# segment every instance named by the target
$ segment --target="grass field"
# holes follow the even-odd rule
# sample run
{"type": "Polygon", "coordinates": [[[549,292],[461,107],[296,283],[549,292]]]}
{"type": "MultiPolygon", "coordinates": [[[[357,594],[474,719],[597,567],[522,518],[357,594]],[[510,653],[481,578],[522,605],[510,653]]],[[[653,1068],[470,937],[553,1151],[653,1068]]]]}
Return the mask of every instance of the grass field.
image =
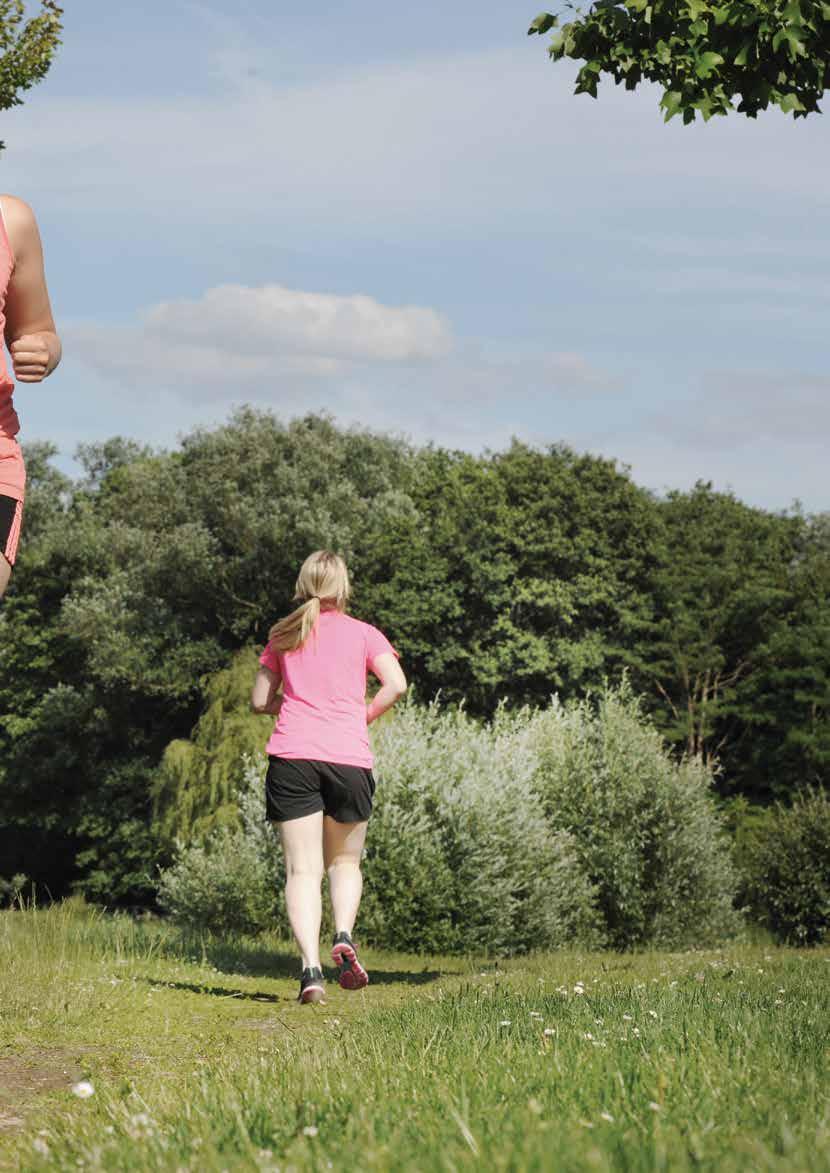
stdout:
{"type": "Polygon", "coordinates": [[[70,904],[43,911],[0,914],[0,1168],[27,1170],[329,1170],[686,1170],[830,1170],[830,950],[804,951],[744,946],[704,952],[630,955],[562,953],[500,963],[406,957],[364,952],[373,980],[368,990],[348,995],[331,984],[325,1007],[296,1005],[296,963],[284,944],[189,943],[165,925],[107,917],[70,904]],[[83,1080],[95,1093],[80,1099],[70,1088],[83,1080]]]}

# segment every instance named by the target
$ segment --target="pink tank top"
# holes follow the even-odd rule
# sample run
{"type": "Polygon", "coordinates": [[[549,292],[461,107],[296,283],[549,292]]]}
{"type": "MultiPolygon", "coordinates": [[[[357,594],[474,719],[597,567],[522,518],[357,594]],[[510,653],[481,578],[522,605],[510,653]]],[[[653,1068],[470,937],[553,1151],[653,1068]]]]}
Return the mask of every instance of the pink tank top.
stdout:
{"type": "Polygon", "coordinates": [[[7,292],[14,267],[14,257],[7,233],[1,205],[0,203],[0,437],[12,438],[19,432],[19,421],[13,405],[14,384],[9,375],[4,344],[6,320],[5,313],[7,292]]]}

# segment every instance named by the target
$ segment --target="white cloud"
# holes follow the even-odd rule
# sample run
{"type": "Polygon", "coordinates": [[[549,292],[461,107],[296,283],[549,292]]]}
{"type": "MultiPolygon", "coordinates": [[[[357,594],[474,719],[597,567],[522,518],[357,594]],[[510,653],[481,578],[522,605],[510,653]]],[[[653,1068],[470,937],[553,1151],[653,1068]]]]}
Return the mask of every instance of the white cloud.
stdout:
{"type": "Polygon", "coordinates": [[[198,300],[168,300],[149,309],[134,326],[110,326],[91,323],[72,324],[64,330],[70,348],[90,367],[128,382],[145,380],[148,374],[174,385],[180,381],[226,385],[229,380],[278,380],[288,377],[326,377],[346,374],[357,364],[402,364],[434,361],[450,353],[453,338],[448,323],[433,309],[413,306],[389,307],[366,295],[343,296],[295,290],[272,284],[254,288],[234,284],[211,288],[198,300]]]}

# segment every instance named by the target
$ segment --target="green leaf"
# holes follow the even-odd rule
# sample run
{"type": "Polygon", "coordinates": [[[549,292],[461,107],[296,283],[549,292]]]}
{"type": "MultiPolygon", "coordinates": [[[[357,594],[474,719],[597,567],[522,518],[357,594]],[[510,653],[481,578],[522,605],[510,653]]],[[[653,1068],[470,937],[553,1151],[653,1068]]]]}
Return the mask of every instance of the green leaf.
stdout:
{"type": "Polygon", "coordinates": [[[782,96],[779,104],[780,108],[784,113],[797,112],[802,112],[806,113],[806,108],[797,95],[793,93],[787,93],[782,96]]]}
{"type": "Polygon", "coordinates": [[[707,51],[698,56],[695,67],[695,72],[698,78],[705,79],[711,76],[718,65],[723,63],[724,59],[721,54],[711,51],[707,51]]]}
{"type": "Polygon", "coordinates": [[[749,61],[749,53],[751,49],[755,44],[755,38],[748,38],[743,44],[734,59],[734,65],[740,67],[744,67],[748,65],[749,61]]]}
{"type": "Polygon", "coordinates": [[[534,19],[528,30],[528,35],[532,35],[537,34],[542,35],[546,33],[551,29],[557,26],[558,22],[558,17],[549,13],[542,13],[534,19]]]}
{"type": "Polygon", "coordinates": [[[644,15],[644,20],[646,25],[651,25],[652,21],[653,11],[653,5],[648,5],[645,10],[644,15]]]}
{"type": "Polygon", "coordinates": [[[692,21],[697,21],[703,14],[707,14],[711,11],[707,0],[688,0],[686,5],[691,16],[692,21]]]}
{"type": "Polygon", "coordinates": [[[554,35],[551,41],[549,49],[551,56],[558,57],[564,55],[564,44],[566,35],[564,30],[559,29],[554,35]]]}
{"type": "Polygon", "coordinates": [[[660,106],[665,110],[665,116],[664,121],[667,122],[677,114],[680,109],[682,102],[682,94],[678,91],[666,91],[661,99],[660,106]]]}

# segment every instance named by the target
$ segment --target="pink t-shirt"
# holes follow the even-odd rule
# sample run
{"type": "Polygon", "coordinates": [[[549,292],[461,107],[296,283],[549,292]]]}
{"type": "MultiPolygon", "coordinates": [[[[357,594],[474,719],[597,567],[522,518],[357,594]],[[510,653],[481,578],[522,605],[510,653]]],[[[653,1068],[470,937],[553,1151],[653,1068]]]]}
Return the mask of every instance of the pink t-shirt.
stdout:
{"type": "Polygon", "coordinates": [[[280,653],[267,646],[260,657],[261,664],[281,676],[283,683],[283,700],[274,730],[266,747],[268,754],[293,759],[302,759],[371,768],[374,760],[369,745],[366,717],[366,677],[377,656],[386,653],[398,654],[379,629],[335,610],[321,612],[319,622],[302,647],[292,652],[280,653]]]}

